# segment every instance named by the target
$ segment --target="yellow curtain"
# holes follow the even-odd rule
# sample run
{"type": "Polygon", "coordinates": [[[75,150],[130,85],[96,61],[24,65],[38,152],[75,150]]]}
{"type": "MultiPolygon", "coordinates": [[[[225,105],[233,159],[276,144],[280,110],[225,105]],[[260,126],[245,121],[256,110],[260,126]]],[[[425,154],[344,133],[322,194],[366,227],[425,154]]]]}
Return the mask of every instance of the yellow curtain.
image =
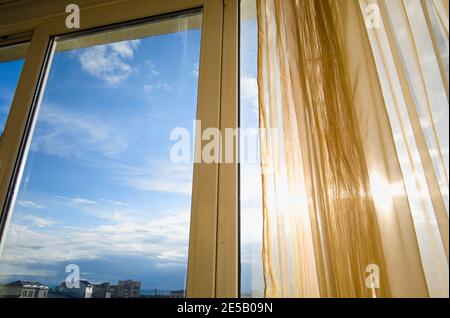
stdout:
{"type": "MultiPolygon", "coordinates": [[[[350,0],[258,0],[258,74],[263,195],[263,265],[266,297],[448,297],[448,183],[448,168],[445,164],[445,155],[448,163],[448,132],[438,129],[434,112],[441,112],[448,125],[448,106],[440,99],[429,96],[426,73],[433,83],[440,82],[441,95],[445,97],[445,67],[440,61],[445,30],[440,9],[434,2],[424,4],[441,14],[428,14],[428,23],[420,0],[410,0],[417,4],[427,29],[430,42],[434,35],[437,46],[430,45],[436,68],[423,70],[419,52],[406,62],[395,34],[391,14],[411,21],[411,8],[400,0],[387,1],[398,3],[404,11],[391,11],[382,0],[371,7],[364,1],[350,0]],[[424,78],[415,82],[423,91],[421,95],[415,94],[417,87],[411,87],[409,70],[424,78]],[[372,28],[365,14],[373,8],[379,24],[372,28]],[[394,104],[388,97],[388,88],[391,94],[401,94],[405,105],[394,104]],[[394,69],[379,68],[388,60],[384,51],[389,51],[394,69]],[[417,107],[422,107],[429,120],[425,122],[417,114],[417,107]],[[376,41],[381,32],[386,33],[384,45],[376,41]],[[437,27],[444,32],[437,37],[437,27]],[[409,62],[417,64],[410,70],[409,62]],[[410,149],[413,142],[417,149],[410,149]]],[[[410,22],[399,32],[405,41],[417,44],[410,22]]]]}

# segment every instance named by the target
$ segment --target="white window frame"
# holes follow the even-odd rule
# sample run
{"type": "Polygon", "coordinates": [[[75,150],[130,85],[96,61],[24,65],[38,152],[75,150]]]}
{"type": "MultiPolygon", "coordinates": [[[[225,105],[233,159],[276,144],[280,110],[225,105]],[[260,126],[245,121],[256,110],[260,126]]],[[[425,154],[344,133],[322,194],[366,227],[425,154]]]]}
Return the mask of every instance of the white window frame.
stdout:
{"type": "MultiPolygon", "coordinates": [[[[118,0],[100,4],[81,7],[81,28],[74,31],[79,31],[202,7],[202,29],[197,118],[202,121],[202,129],[213,127],[221,129],[224,137],[225,128],[238,128],[238,14],[239,0],[118,0]]],[[[194,170],[187,279],[187,296],[192,298],[205,297],[239,297],[238,214],[238,164],[201,164],[194,164],[194,170]]],[[[54,37],[72,33],[65,25],[66,13],[61,14],[0,26],[0,37],[33,31],[30,45],[5,127],[0,153],[3,172],[0,177],[0,251],[5,237],[26,160],[31,138],[37,117],[37,112],[48,72],[48,65],[54,50],[54,37]]]]}

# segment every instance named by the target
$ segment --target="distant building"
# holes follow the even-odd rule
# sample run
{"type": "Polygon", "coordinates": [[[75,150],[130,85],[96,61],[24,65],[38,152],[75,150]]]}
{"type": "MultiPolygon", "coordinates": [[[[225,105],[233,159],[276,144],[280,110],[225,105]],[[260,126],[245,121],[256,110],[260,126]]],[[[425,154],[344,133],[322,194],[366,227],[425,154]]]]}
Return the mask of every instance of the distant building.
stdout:
{"type": "Polygon", "coordinates": [[[141,284],[139,281],[127,280],[125,281],[119,281],[118,285],[112,285],[111,288],[111,297],[114,298],[139,298],[140,296],[140,290],[141,284]]]}
{"type": "MultiPolygon", "coordinates": [[[[119,281],[117,285],[112,285],[108,281],[100,284],[92,284],[85,280],[80,280],[78,288],[69,288],[65,282],[50,291],[48,286],[43,285],[39,283],[24,281],[17,281],[4,285],[0,285],[0,298],[77,298],[140,298],[141,289],[141,282],[130,280],[119,281]]],[[[178,297],[176,293],[171,297],[178,297]]],[[[184,291],[178,292],[184,295],[184,291]]]]}
{"type": "Polygon", "coordinates": [[[0,285],[0,298],[48,298],[48,293],[49,287],[36,282],[21,281],[20,280],[13,282],[4,285],[0,285]]]}
{"type": "Polygon", "coordinates": [[[170,298],[185,298],[185,290],[179,290],[175,291],[171,291],[170,294],[170,298]]]}
{"type": "Polygon", "coordinates": [[[106,283],[98,284],[94,284],[93,287],[92,294],[92,298],[111,298],[111,284],[108,282],[104,282],[106,283]]]}
{"type": "Polygon", "coordinates": [[[84,280],[80,280],[79,283],[79,287],[77,288],[71,288],[67,287],[66,283],[64,282],[58,287],[57,288],[57,292],[58,292],[68,297],[75,298],[90,298],[92,297],[93,287],[88,281],[84,280]]]}

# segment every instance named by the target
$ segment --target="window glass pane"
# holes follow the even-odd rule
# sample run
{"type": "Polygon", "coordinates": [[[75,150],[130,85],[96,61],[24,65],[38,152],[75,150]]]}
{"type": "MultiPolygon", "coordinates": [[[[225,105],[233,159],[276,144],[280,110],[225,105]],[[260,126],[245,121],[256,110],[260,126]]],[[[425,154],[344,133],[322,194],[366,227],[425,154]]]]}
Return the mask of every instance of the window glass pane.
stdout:
{"type": "Polygon", "coordinates": [[[174,143],[170,138],[172,130],[176,127],[192,128],[196,118],[201,14],[197,13],[72,39],[57,41],[56,50],[50,69],[29,152],[0,262],[0,281],[4,294],[15,289],[7,287],[15,284],[24,287],[31,282],[34,288],[49,288],[47,297],[181,297],[185,294],[193,164],[177,165],[171,162],[170,151],[174,143]]]}
{"type": "Polygon", "coordinates": [[[240,113],[240,124],[246,139],[241,142],[240,198],[241,236],[241,297],[264,297],[264,283],[262,265],[262,190],[260,163],[258,157],[259,151],[258,138],[258,115],[257,54],[258,48],[257,39],[256,0],[242,0],[241,4],[240,63],[240,113]]]}
{"type": "Polygon", "coordinates": [[[28,42],[24,44],[14,45],[0,48],[0,135],[2,134],[5,126],[14,95],[19,79],[24,62],[24,57],[29,45],[28,42]]]}

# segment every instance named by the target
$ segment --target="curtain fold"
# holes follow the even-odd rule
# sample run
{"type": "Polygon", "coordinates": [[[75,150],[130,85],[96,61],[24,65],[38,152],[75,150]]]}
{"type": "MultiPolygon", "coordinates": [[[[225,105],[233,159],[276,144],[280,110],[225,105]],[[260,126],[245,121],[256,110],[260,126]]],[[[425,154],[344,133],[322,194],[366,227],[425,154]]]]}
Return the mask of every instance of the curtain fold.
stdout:
{"type": "MultiPolygon", "coordinates": [[[[433,49],[432,38],[439,36],[434,29],[427,28],[426,15],[421,2],[416,0],[400,1],[380,1],[361,1],[361,8],[375,4],[379,7],[382,22],[379,28],[369,28],[368,32],[373,53],[376,58],[376,64],[385,102],[387,108],[407,195],[395,196],[407,198],[413,219],[422,262],[430,296],[437,297],[448,297],[448,142],[448,126],[449,114],[447,93],[448,87],[439,72],[439,57],[433,49]]],[[[440,37],[440,42],[446,44],[448,57],[448,37],[440,37]]],[[[434,2],[430,0],[425,4],[429,7],[434,2]]]]}
{"type": "MultiPolygon", "coordinates": [[[[432,14],[426,0],[420,0],[421,8],[423,12],[427,27],[427,31],[430,35],[433,47],[434,53],[436,57],[438,64],[442,82],[446,93],[447,99],[449,99],[449,84],[448,61],[446,68],[445,61],[445,54],[448,60],[448,44],[447,47],[447,52],[445,52],[446,47],[442,47],[441,43],[445,42],[445,38],[443,34],[439,35],[440,31],[446,31],[446,35],[448,40],[448,24],[446,25],[441,22],[448,21],[448,4],[449,4],[448,0],[443,0],[442,3],[445,12],[447,12],[447,17],[440,18],[437,22],[433,23],[432,14]]],[[[437,9],[437,5],[433,2],[433,7],[431,10],[437,9]]],[[[438,12],[442,12],[442,8],[441,10],[437,10],[438,12]]]]}
{"type": "MultiPolygon", "coordinates": [[[[422,95],[413,96],[405,64],[392,30],[393,26],[387,24],[388,10],[383,3],[374,3],[379,5],[383,29],[367,30],[364,13],[369,2],[353,0],[257,0],[258,22],[258,75],[263,196],[263,265],[266,297],[409,297],[448,296],[448,176],[448,164],[448,137],[436,123],[436,106],[442,112],[442,102],[429,94],[428,70],[424,70],[407,7],[401,0],[399,15],[405,22],[406,39],[415,45],[417,53],[412,56],[414,68],[423,79],[415,82],[422,95]],[[377,52],[374,46],[381,36],[376,32],[384,32],[385,49],[391,52],[377,52]],[[383,69],[392,59],[396,76],[387,73],[393,69],[383,69]],[[429,122],[426,131],[420,114],[428,117],[429,122]],[[397,65],[391,56],[397,54],[397,65]]],[[[433,81],[438,78],[445,98],[445,85],[436,46],[430,46],[436,65],[433,81]]],[[[431,35],[435,25],[422,9],[423,21],[431,35]]]]}

